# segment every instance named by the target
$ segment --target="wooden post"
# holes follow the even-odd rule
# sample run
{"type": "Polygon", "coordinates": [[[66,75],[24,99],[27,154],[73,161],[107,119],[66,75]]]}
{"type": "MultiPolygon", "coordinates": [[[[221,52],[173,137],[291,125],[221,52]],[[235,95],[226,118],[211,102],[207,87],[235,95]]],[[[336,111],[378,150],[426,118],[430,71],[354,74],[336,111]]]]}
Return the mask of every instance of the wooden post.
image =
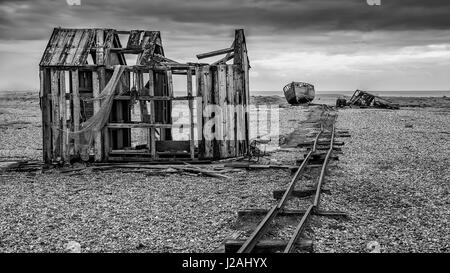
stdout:
{"type": "Polygon", "coordinates": [[[59,102],[60,110],[60,133],[61,139],[60,143],[61,147],[61,159],[65,164],[68,160],[68,141],[67,118],[67,103],[66,96],[65,75],[65,71],[59,71],[59,94],[60,104],[59,102]]]}
{"type": "Polygon", "coordinates": [[[192,71],[191,67],[187,70],[187,94],[190,98],[189,99],[190,122],[190,149],[191,159],[194,160],[195,158],[195,138],[194,131],[195,127],[194,120],[194,103],[192,99],[193,95],[192,71]]]}
{"type": "MultiPolygon", "coordinates": [[[[210,72],[210,66],[203,66],[202,69],[202,84],[203,106],[203,111],[205,111],[212,103],[212,87],[211,89],[212,82],[212,78],[210,72]]],[[[213,141],[205,136],[205,134],[203,134],[204,152],[203,156],[205,159],[209,159],[213,157],[213,141]]],[[[211,118],[207,116],[203,116],[203,128],[204,128],[211,118]]],[[[209,135],[211,133],[209,132],[205,132],[209,135]]]]}
{"type": "MultiPolygon", "coordinates": [[[[94,139],[94,145],[95,161],[99,163],[102,159],[102,152],[101,133],[99,132],[95,134],[94,139]]],[[[101,75],[99,70],[95,71],[93,71],[93,97],[96,98],[99,96],[101,91],[100,80],[101,75]]],[[[98,113],[101,107],[100,100],[96,99],[95,99],[93,103],[94,111],[94,115],[98,113]]]]}
{"type": "Polygon", "coordinates": [[[54,69],[50,69],[51,76],[51,80],[52,112],[52,149],[53,161],[59,161],[61,154],[60,143],[61,139],[60,134],[60,108],[59,103],[60,105],[59,92],[59,72],[54,69]]]}
{"type": "Polygon", "coordinates": [[[52,115],[52,111],[50,103],[51,87],[51,82],[50,71],[49,69],[41,68],[40,71],[40,96],[42,115],[42,127],[43,149],[43,159],[46,164],[50,164],[52,161],[52,126],[51,121],[52,115]]]}
{"type": "MultiPolygon", "coordinates": [[[[149,138],[150,136],[149,146],[150,144],[150,151],[152,160],[156,160],[157,159],[156,148],[156,130],[155,128],[151,128],[149,138]]],[[[155,94],[154,86],[155,86],[154,78],[154,74],[153,70],[149,70],[149,96],[153,97],[155,94]]],[[[150,104],[150,122],[151,124],[155,124],[155,101],[151,99],[150,104]]]]}
{"type": "Polygon", "coordinates": [[[220,154],[219,158],[227,158],[229,155],[227,141],[228,143],[227,120],[228,115],[227,110],[227,102],[226,104],[227,96],[226,82],[227,78],[227,65],[218,65],[217,69],[218,91],[217,89],[218,97],[218,101],[216,101],[217,108],[220,109],[218,115],[218,119],[216,115],[216,120],[219,124],[216,124],[216,129],[218,128],[219,130],[217,135],[218,139],[220,154]]]}
{"type": "Polygon", "coordinates": [[[234,77],[234,65],[228,65],[226,83],[227,81],[227,99],[228,117],[227,126],[228,138],[229,152],[229,156],[233,157],[237,157],[236,150],[235,125],[235,100],[234,77]]]}
{"type": "Polygon", "coordinates": [[[202,76],[202,69],[198,67],[195,68],[196,82],[197,94],[196,98],[197,116],[197,136],[199,155],[203,155],[203,146],[204,148],[203,139],[203,93],[202,89],[203,85],[202,76]]]}
{"type": "MultiPolygon", "coordinates": [[[[78,70],[75,70],[71,71],[72,94],[73,110],[72,119],[73,117],[73,130],[75,131],[79,131],[80,129],[80,121],[81,107],[80,103],[79,82],[79,75],[78,70]]],[[[74,139],[74,154],[76,157],[79,156],[80,148],[80,139],[79,135],[76,135],[74,139]]]]}

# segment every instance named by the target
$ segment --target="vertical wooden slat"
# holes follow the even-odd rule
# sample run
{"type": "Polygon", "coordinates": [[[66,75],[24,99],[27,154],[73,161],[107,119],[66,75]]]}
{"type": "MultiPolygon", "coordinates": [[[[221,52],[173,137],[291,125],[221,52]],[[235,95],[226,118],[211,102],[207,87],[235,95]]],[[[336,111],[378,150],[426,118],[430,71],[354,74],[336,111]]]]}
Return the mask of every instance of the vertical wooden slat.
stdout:
{"type": "Polygon", "coordinates": [[[218,90],[217,89],[218,96],[218,100],[216,104],[219,110],[218,116],[216,116],[216,121],[219,123],[215,125],[219,130],[217,135],[218,139],[220,154],[219,158],[228,158],[228,148],[227,141],[228,143],[227,120],[228,115],[226,106],[227,94],[226,84],[227,66],[225,65],[219,65],[217,70],[218,90]]]}
{"type": "Polygon", "coordinates": [[[229,152],[229,157],[236,157],[236,152],[235,129],[235,100],[234,77],[234,65],[228,65],[227,72],[227,106],[228,112],[227,121],[227,125],[229,152]]]}
{"type": "MultiPolygon", "coordinates": [[[[73,112],[73,126],[74,131],[79,131],[80,129],[80,122],[81,106],[80,102],[79,83],[79,75],[78,70],[73,70],[75,71],[71,71],[72,85],[72,90],[73,112]]],[[[78,157],[80,150],[80,138],[77,134],[74,139],[74,155],[78,157]]]]}
{"type": "Polygon", "coordinates": [[[99,65],[103,65],[105,64],[104,61],[105,60],[104,55],[104,31],[103,29],[99,29],[97,30],[96,31],[96,64],[99,65]]]}
{"type": "MultiPolygon", "coordinates": [[[[194,101],[190,98],[189,101],[190,121],[190,149],[191,159],[194,160],[195,158],[195,137],[194,132],[195,128],[194,119],[194,101]]],[[[187,71],[187,96],[192,97],[193,95],[193,91],[192,74],[192,70],[190,67],[187,71]]]]}
{"type": "Polygon", "coordinates": [[[68,160],[68,141],[67,118],[67,105],[66,94],[65,75],[65,71],[59,71],[59,79],[60,77],[59,85],[60,95],[59,93],[60,103],[60,120],[61,152],[61,158],[63,162],[67,162],[68,160]]]}
{"type": "MultiPolygon", "coordinates": [[[[102,159],[102,152],[101,133],[99,132],[95,134],[94,139],[94,147],[95,161],[99,163],[102,159]]],[[[96,70],[98,71],[93,71],[93,77],[92,75],[93,83],[93,94],[94,98],[97,98],[100,94],[101,90],[100,81],[101,74],[100,76],[100,70],[96,70]]],[[[95,99],[93,103],[94,111],[94,115],[99,112],[101,105],[99,100],[95,99]]]]}
{"type": "MultiPolygon", "coordinates": [[[[151,157],[153,160],[157,160],[156,147],[156,129],[151,127],[150,132],[150,141],[149,141],[151,157]]],[[[154,75],[154,71],[150,69],[149,74],[149,96],[155,96],[155,92],[154,85],[155,87],[154,75]]],[[[150,122],[154,125],[156,121],[155,116],[155,101],[151,99],[150,104],[150,122]]]]}
{"type": "Polygon", "coordinates": [[[60,134],[60,108],[59,103],[60,105],[59,92],[59,73],[56,69],[51,69],[51,86],[52,108],[52,149],[53,161],[58,161],[61,155],[60,142],[61,139],[60,134]]]}
{"type": "Polygon", "coordinates": [[[41,90],[40,92],[41,96],[42,122],[42,128],[43,150],[43,159],[46,164],[50,164],[52,160],[52,127],[51,122],[52,114],[50,102],[51,88],[50,89],[51,82],[51,78],[49,74],[49,69],[40,69],[40,81],[41,87],[40,85],[41,90]]]}
{"type": "Polygon", "coordinates": [[[235,71],[234,81],[235,89],[236,95],[235,93],[236,116],[236,135],[237,155],[240,156],[244,155],[243,146],[243,141],[245,132],[243,119],[244,121],[243,100],[243,95],[242,76],[242,72],[238,67],[235,71]]]}
{"type": "Polygon", "coordinates": [[[199,155],[203,155],[203,146],[204,148],[203,139],[203,92],[202,69],[196,66],[195,71],[196,78],[197,98],[196,102],[197,112],[197,135],[198,145],[199,155]]]}
{"type": "MultiPolygon", "coordinates": [[[[102,152],[101,156],[101,160],[107,161],[109,158],[109,154],[111,149],[110,145],[111,141],[110,130],[106,127],[101,130],[101,134],[100,136],[101,142],[99,146],[99,148],[102,152]]],[[[106,86],[107,85],[106,80],[106,71],[104,67],[100,67],[99,70],[99,84],[100,86],[99,89],[101,93],[106,86]]],[[[108,118],[107,122],[111,122],[111,113],[108,118]]],[[[101,103],[100,101],[100,105],[101,107],[101,103]]]]}
{"type": "Polygon", "coordinates": [[[171,97],[173,97],[174,96],[173,83],[172,71],[170,70],[169,69],[166,73],[167,77],[168,96],[171,97]]]}
{"type": "MultiPolygon", "coordinates": [[[[202,75],[203,79],[202,82],[203,86],[202,90],[203,96],[203,110],[205,111],[208,106],[209,108],[212,104],[212,80],[212,76],[210,70],[210,66],[203,66],[202,69],[202,75]]],[[[213,142],[208,135],[207,139],[204,135],[204,153],[203,157],[206,159],[210,159],[213,158],[213,142]]],[[[211,118],[207,116],[204,116],[203,125],[204,126],[208,123],[211,118]]],[[[206,132],[209,136],[211,132],[206,132]]]]}

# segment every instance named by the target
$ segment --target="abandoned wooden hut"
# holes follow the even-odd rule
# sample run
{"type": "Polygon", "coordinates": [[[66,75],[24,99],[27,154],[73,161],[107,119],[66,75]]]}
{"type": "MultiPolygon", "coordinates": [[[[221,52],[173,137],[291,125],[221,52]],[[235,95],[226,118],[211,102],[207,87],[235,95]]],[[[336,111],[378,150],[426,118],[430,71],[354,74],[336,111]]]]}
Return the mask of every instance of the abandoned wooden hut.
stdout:
{"type": "Polygon", "coordinates": [[[71,29],[55,28],[40,62],[40,92],[43,128],[43,158],[46,163],[68,163],[76,161],[114,162],[137,161],[191,161],[209,159],[224,159],[246,155],[249,147],[249,63],[243,30],[236,30],[232,47],[196,56],[200,59],[226,54],[223,58],[213,64],[199,63],[180,63],[165,57],[160,31],[119,31],[112,29],[71,29]],[[174,77],[183,77],[185,95],[177,96],[179,90],[174,90],[174,77]],[[180,105],[186,107],[186,116],[177,119],[173,112],[180,105]]]}

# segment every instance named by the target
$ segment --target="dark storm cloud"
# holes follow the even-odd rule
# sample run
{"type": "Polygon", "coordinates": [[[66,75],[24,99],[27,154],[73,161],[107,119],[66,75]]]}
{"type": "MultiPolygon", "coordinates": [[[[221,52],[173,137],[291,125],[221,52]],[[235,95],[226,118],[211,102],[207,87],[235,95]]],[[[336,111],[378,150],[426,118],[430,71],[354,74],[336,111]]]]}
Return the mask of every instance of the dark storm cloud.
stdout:
{"type": "Polygon", "coordinates": [[[295,34],[299,31],[303,32],[352,31],[391,31],[414,30],[435,30],[450,29],[450,0],[382,0],[382,6],[369,6],[365,0],[276,0],[224,1],[202,0],[179,1],[171,0],[142,1],[134,0],[81,0],[81,7],[69,7],[65,0],[22,0],[6,1],[2,0],[0,4],[0,37],[4,39],[33,39],[48,37],[48,28],[57,25],[84,25],[107,26],[112,24],[131,23],[146,26],[158,20],[158,29],[171,29],[175,26],[181,30],[185,30],[184,24],[193,24],[209,32],[203,34],[216,34],[219,27],[244,27],[258,35],[270,35],[274,33],[295,34]]]}

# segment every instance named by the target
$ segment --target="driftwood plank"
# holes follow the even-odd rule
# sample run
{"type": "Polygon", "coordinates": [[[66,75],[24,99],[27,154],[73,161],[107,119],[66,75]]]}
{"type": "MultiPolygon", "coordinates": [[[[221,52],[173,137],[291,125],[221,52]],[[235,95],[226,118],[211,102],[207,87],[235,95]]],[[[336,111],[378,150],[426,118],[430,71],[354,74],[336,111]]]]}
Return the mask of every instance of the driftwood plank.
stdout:
{"type": "Polygon", "coordinates": [[[203,91],[202,86],[203,88],[203,83],[202,78],[203,80],[202,72],[201,68],[197,67],[195,69],[196,80],[197,96],[196,105],[197,109],[197,134],[199,153],[201,156],[204,152],[203,133],[203,91]]]}
{"type": "MultiPolygon", "coordinates": [[[[72,93],[73,115],[73,130],[75,131],[79,131],[80,129],[80,121],[81,107],[80,103],[79,82],[79,75],[78,70],[73,70],[75,71],[71,71],[71,75],[72,81],[71,79],[72,87],[72,93]]],[[[77,134],[74,139],[74,152],[75,156],[78,156],[80,151],[80,138],[77,134]]]]}
{"type": "Polygon", "coordinates": [[[228,118],[227,107],[227,87],[226,83],[227,79],[227,65],[220,65],[217,67],[218,89],[218,103],[216,104],[220,110],[218,114],[218,120],[216,117],[216,129],[219,129],[217,133],[218,140],[219,146],[220,154],[219,158],[225,158],[229,157],[228,148],[227,141],[228,143],[227,116],[228,118]]]}
{"type": "Polygon", "coordinates": [[[51,90],[50,86],[51,84],[51,78],[49,73],[49,69],[40,69],[41,97],[42,121],[43,150],[43,159],[45,163],[50,164],[52,160],[52,128],[51,119],[52,115],[50,102],[51,90]]]}
{"type": "MultiPolygon", "coordinates": [[[[100,132],[97,132],[94,137],[94,147],[95,161],[98,162],[102,160],[102,151],[101,140],[101,136],[100,132]]],[[[93,80],[93,94],[94,98],[97,98],[100,94],[101,90],[100,81],[100,76],[101,78],[99,71],[94,71],[92,76],[93,80]]],[[[98,113],[99,112],[101,107],[100,100],[95,99],[93,103],[94,111],[94,115],[98,113]]]]}
{"type": "Polygon", "coordinates": [[[59,82],[59,88],[60,92],[59,96],[60,102],[59,107],[60,105],[60,123],[61,149],[61,158],[63,162],[67,162],[68,156],[68,142],[67,119],[67,105],[66,96],[65,71],[60,71],[59,74],[60,81],[59,82]]]}
{"type": "MultiPolygon", "coordinates": [[[[189,100],[190,123],[190,149],[191,159],[195,159],[195,137],[194,130],[195,132],[194,115],[194,104],[192,100],[189,100]]],[[[187,90],[188,96],[193,96],[193,88],[192,75],[192,71],[190,68],[187,72],[187,90]]]]}
{"type": "MultiPolygon", "coordinates": [[[[203,105],[203,109],[204,113],[208,112],[207,108],[212,106],[212,93],[211,91],[212,79],[209,66],[204,66],[202,69],[202,85],[203,105]]],[[[211,134],[213,133],[208,128],[204,127],[204,152],[203,156],[205,159],[209,159],[213,158],[213,143],[211,134]]],[[[204,115],[203,126],[206,126],[209,122],[211,118],[204,115]]]]}
{"type": "Polygon", "coordinates": [[[227,49],[222,49],[206,53],[196,55],[198,59],[202,59],[211,57],[223,54],[230,53],[234,51],[234,48],[225,48],[227,49]]]}
{"type": "Polygon", "coordinates": [[[60,146],[60,110],[59,103],[60,105],[59,94],[59,73],[56,69],[51,69],[51,90],[52,102],[51,100],[52,108],[52,149],[53,161],[57,161],[61,151],[60,146]]]}
{"type": "MultiPolygon", "coordinates": [[[[154,128],[150,128],[150,136],[149,134],[150,140],[149,138],[150,151],[152,159],[154,160],[157,158],[156,149],[156,129],[154,128]]],[[[153,96],[155,95],[155,91],[154,86],[155,86],[154,77],[154,71],[150,69],[149,74],[149,83],[148,81],[149,89],[149,96],[153,96]]],[[[154,102],[153,100],[149,102],[150,106],[150,121],[153,125],[155,122],[155,100],[154,102]]]]}
{"type": "Polygon", "coordinates": [[[235,94],[234,85],[234,65],[228,65],[227,70],[226,80],[227,84],[227,105],[228,109],[227,124],[228,146],[229,152],[229,156],[233,157],[237,157],[236,150],[235,127],[235,102],[234,98],[235,94]]]}

